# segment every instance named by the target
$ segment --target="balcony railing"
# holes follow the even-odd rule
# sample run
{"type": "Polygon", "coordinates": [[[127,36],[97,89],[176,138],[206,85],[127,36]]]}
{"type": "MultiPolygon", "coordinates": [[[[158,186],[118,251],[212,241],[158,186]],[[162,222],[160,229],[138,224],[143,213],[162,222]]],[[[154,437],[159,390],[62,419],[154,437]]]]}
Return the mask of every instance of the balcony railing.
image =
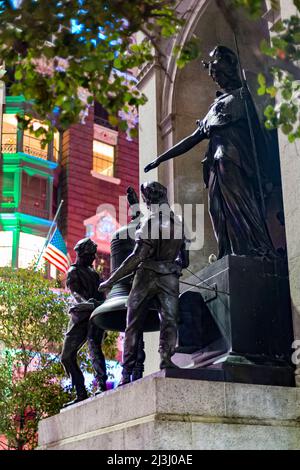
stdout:
{"type": "Polygon", "coordinates": [[[1,145],[1,149],[2,153],[15,153],[17,152],[17,148],[16,144],[11,144],[5,143],[1,145]]]}
{"type": "Polygon", "coordinates": [[[23,142],[23,152],[36,157],[46,160],[48,159],[48,147],[47,145],[44,149],[42,148],[41,147],[40,140],[36,138],[30,136],[24,135],[23,142]]]}
{"type": "MultiPolygon", "coordinates": [[[[14,133],[9,134],[5,132],[2,136],[1,153],[15,153],[19,150],[27,154],[46,160],[48,159],[48,145],[44,149],[41,147],[40,140],[34,137],[24,135],[23,140],[23,149],[17,145],[17,135],[14,133]]],[[[55,148],[55,157],[57,158],[58,151],[55,148]]]]}
{"type": "Polygon", "coordinates": [[[46,219],[49,219],[49,210],[47,209],[42,208],[34,206],[34,205],[23,203],[21,203],[18,209],[20,212],[34,216],[46,219]]]}
{"type": "Polygon", "coordinates": [[[4,153],[16,153],[17,151],[17,137],[15,133],[7,134],[9,133],[3,133],[2,136],[1,152],[4,153]]]}
{"type": "Polygon", "coordinates": [[[0,203],[0,213],[12,213],[16,212],[16,208],[14,206],[12,207],[3,207],[0,203]]]}

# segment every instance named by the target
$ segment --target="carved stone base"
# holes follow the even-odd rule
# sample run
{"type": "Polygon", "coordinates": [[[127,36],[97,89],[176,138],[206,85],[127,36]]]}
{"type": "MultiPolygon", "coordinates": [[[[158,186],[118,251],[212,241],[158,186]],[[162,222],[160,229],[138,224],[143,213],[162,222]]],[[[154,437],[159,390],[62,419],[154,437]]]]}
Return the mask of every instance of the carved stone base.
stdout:
{"type": "Polygon", "coordinates": [[[291,386],[295,385],[293,368],[291,362],[293,336],[287,265],[280,259],[273,262],[238,256],[226,256],[198,273],[200,289],[196,288],[181,295],[180,308],[179,349],[173,360],[179,366],[189,370],[203,368],[209,369],[193,372],[195,378],[208,377],[208,380],[218,380],[291,386]]]}
{"type": "Polygon", "coordinates": [[[41,421],[39,427],[39,449],[44,450],[181,450],[213,449],[300,449],[300,392],[297,388],[229,383],[201,380],[193,380],[167,377],[170,371],[164,371],[137,381],[65,409],[60,414],[41,421]]]}

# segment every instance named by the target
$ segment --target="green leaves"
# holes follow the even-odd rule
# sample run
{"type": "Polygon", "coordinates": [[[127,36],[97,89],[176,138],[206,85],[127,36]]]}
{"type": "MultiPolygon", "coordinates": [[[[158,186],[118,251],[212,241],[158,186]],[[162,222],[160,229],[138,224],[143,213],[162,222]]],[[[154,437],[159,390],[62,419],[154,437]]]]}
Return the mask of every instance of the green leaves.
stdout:
{"type": "Polygon", "coordinates": [[[21,70],[19,69],[17,69],[15,73],[15,79],[17,80],[21,80],[23,75],[21,70]]]}
{"type": "Polygon", "coordinates": [[[260,86],[257,92],[261,96],[265,94],[266,94],[267,87],[266,83],[266,79],[264,75],[260,73],[257,78],[260,86]]]}
{"type": "Polygon", "coordinates": [[[106,359],[111,360],[115,360],[118,351],[117,346],[117,340],[119,336],[119,332],[112,331],[108,332],[107,332],[105,337],[104,340],[102,349],[106,359]]]}
{"type": "Polygon", "coordinates": [[[21,269],[0,268],[0,341],[5,345],[5,349],[0,358],[0,434],[5,435],[11,447],[18,449],[35,447],[38,421],[42,418],[57,413],[69,394],[61,387],[60,382],[64,375],[63,370],[59,362],[59,354],[63,338],[63,334],[68,320],[66,313],[67,299],[66,294],[52,291],[56,284],[49,281],[43,277],[42,273],[29,269],[25,270],[21,269]],[[23,423],[20,427],[20,418],[23,423]]]}
{"type": "MultiPolygon", "coordinates": [[[[288,136],[289,141],[293,142],[300,137],[299,127],[300,115],[300,86],[289,71],[297,69],[300,57],[299,47],[300,41],[300,18],[294,15],[289,18],[277,22],[272,29],[273,33],[270,39],[270,43],[263,41],[261,45],[261,51],[272,59],[273,66],[271,70],[274,83],[270,86],[268,86],[264,77],[260,73],[258,80],[260,86],[258,90],[259,95],[269,94],[272,99],[276,98],[276,105],[267,107],[265,111],[265,115],[267,119],[265,124],[268,129],[280,128],[283,133],[288,136]],[[293,65],[294,69],[289,66],[293,65]]],[[[296,1],[295,4],[299,9],[300,2],[296,1]]]]}
{"type": "Polygon", "coordinates": [[[267,95],[268,94],[269,94],[271,98],[275,98],[277,94],[278,90],[275,86],[270,86],[266,88],[267,95]]]}
{"type": "Polygon", "coordinates": [[[281,81],[276,90],[276,96],[281,97],[277,101],[276,106],[269,105],[265,110],[266,122],[266,127],[269,129],[280,128],[283,133],[288,136],[290,142],[293,142],[300,137],[299,128],[299,106],[300,86],[295,83],[290,76],[283,74],[281,77],[281,81]]]}
{"type": "Polygon", "coordinates": [[[261,0],[233,0],[232,2],[234,6],[242,7],[246,9],[249,14],[254,17],[257,17],[261,14],[262,10],[262,4],[261,0]]]}
{"type": "Polygon", "coordinates": [[[260,73],[257,78],[260,86],[257,91],[258,95],[262,96],[266,94],[270,95],[272,97],[270,98],[275,98],[276,94],[277,96],[277,91],[278,91],[276,87],[272,85],[270,86],[267,85],[266,77],[262,74],[260,73]]]}
{"type": "Polygon", "coordinates": [[[292,125],[288,123],[283,123],[285,124],[282,124],[281,128],[282,132],[286,135],[288,135],[293,131],[293,127],[292,125]]]}
{"type": "Polygon", "coordinates": [[[194,36],[182,47],[175,47],[174,49],[174,53],[177,57],[177,65],[180,69],[186,66],[187,63],[198,58],[200,54],[200,47],[201,43],[199,38],[195,36],[194,36]]]}
{"type": "Polygon", "coordinates": [[[293,0],[293,2],[297,9],[300,11],[300,0],[293,0]]]}
{"type": "MultiPolygon", "coordinates": [[[[65,373],[60,363],[59,355],[61,351],[64,333],[68,322],[67,308],[68,302],[68,296],[64,291],[59,292],[57,284],[44,278],[42,272],[37,272],[32,269],[24,269],[0,268],[0,341],[2,346],[0,350],[0,435],[4,435],[11,449],[33,449],[37,444],[37,432],[39,420],[58,413],[64,403],[70,400],[71,396],[69,389],[62,385],[62,381],[65,377],[65,373]]],[[[118,332],[108,332],[104,340],[103,348],[105,355],[108,359],[115,359],[117,351],[117,342],[118,332]]],[[[80,360],[85,371],[94,372],[85,346],[80,352],[80,360]]]]}
{"type": "MultiPolygon", "coordinates": [[[[38,2],[31,0],[24,0],[20,9],[11,8],[9,1],[3,1],[0,13],[0,54],[7,67],[15,68],[15,78],[17,82],[9,91],[13,94],[23,95],[32,102],[33,112],[47,121],[50,129],[54,127],[64,130],[74,123],[79,122],[86,111],[88,105],[94,99],[104,106],[114,120],[119,123],[119,111],[126,108],[129,104],[137,106],[145,102],[145,97],[139,92],[132,93],[132,87],[124,80],[119,79],[115,71],[122,74],[152,61],[159,53],[159,42],[161,38],[175,35],[183,21],[176,16],[175,1],[147,0],[114,1],[98,0],[69,0],[38,2]],[[88,103],[78,99],[78,91],[82,87],[90,93],[88,103]],[[146,38],[140,44],[136,43],[135,33],[141,30],[145,32],[146,38]]],[[[50,137],[47,133],[44,140],[49,143],[50,137]]]]}
{"type": "MultiPolygon", "coordinates": [[[[232,0],[232,4],[235,6],[242,7],[253,17],[256,18],[260,16],[263,12],[263,7],[264,3],[260,0],[232,0]]],[[[271,0],[270,2],[271,6],[274,10],[278,10],[280,7],[280,0],[271,0]]],[[[297,1],[299,0],[294,0],[297,1]]]]}
{"type": "Polygon", "coordinates": [[[263,54],[268,55],[266,56],[274,57],[275,53],[276,55],[276,50],[273,46],[272,48],[269,43],[265,40],[264,39],[261,43],[260,48],[263,54]]]}
{"type": "MultiPolygon", "coordinates": [[[[54,127],[62,131],[77,122],[81,122],[93,100],[97,100],[109,113],[109,120],[113,125],[134,133],[125,117],[130,106],[138,107],[147,100],[128,79],[128,71],[138,70],[147,64],[163,57],[160,47],[162,39],[175,36],[184,22],[176,14],[176,1],[146,0],[68,0],[40,2],[33,0],[23,0],[21,9],[13,9],[8,0],[1,3],[0,20],[0,54],[7,67],[14,70],[16,82],[10,89],[10,93],[23,96],[32,103],[33,113],[46,121],[49,131],[43,134],[45,144],[51,141],[54,127]],[[142,31],[145,39],[138,43],[136,33],[142,31]],[[82,90],[86,90],[86,97],[82,99],[82,90]]],[[[274,83],[268,82],[261,73],[258,78],[258,95],[267,95],[281,103],[287,103],[292,109],[291,114],[279,105],[275,108],[275,116],[265,122],[270,129],[279,125],[286,134],[293,125],[292,131],[288,134],[290,139],[298,138],[298,130],[294,110],[299,108],[299,99],[295,97],[287,72],[291,63],[297,68],[300,60],[300,19],[298,15],[293,15],[289,18],[276,22],[272,28],[272,34],[269,41],[264,40],[261,45],[261,52],[269,57],[274,66],[272,70],[274,83]]],[[[199,38],[193,37],[182,47],[175,47],[174,52],[179,69],[198,57],[200,50],[199,38]]],[[[260,0],[231,0],[229,6],[242,7],[254,18],[259,18],[263,12],[262,8],[265,3],[260,0]]],[[[278,0],[271,0],[271,7],[276,11],[280,6],[278,0]]],[[[32,130],[31,123],[20,118],[20,122],[32,130]]],[[[300,12],[300,0],[294,0],[294,4],[300,12]]]]}

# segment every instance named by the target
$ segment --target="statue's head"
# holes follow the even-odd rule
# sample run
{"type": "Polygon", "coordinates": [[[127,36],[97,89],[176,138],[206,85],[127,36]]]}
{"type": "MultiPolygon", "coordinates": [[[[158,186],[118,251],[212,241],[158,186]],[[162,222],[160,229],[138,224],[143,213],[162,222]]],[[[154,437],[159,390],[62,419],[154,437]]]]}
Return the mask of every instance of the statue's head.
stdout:
{"type": "Polygon", "coordinates": [[[141,189],[142,197],[148,208],[149,206],[156,204],[163,204],[168,203],[167,194],[167,188],[158,182],[146,182],[141,185],[141,189]]]}
{"type": "Polygon", "coordinates": [[[230,49],[225,46],[221,46],[219,45],[213,49],[210,53],[211,60],[208,62],[203,62],[204,66],[209,69],[209,74],[216,83],[225,91],[230,90],[236,89],[241,87],[241,80],[239,74],[238,60],[236,54],[230,49]]]}
{"type": "Polygon", "coordinates": [[[97,244],[93,242],[90,238],[85,238],[78,241],[74,248],[75,252],[76,252],[78,261],[82,264],[87,266],[91,266],[94,261],[96,257],[97,248],[97,244]]]}

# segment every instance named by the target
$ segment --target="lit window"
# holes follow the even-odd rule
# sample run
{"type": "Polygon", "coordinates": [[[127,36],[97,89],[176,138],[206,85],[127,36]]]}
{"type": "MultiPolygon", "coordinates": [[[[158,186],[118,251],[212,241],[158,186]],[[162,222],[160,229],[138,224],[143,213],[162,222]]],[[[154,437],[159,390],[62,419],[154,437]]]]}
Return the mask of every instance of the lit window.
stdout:
{"type": "Polygon", "coordinates": [[[3,153],[16,153],[17,149],[17,120],[16,115],[10,114],[4,114],[3,116],[2,139],[2,143],[1,147],[3,153]]]}
{"type": "Polygon", "coordinates": [[[113,178],[114,174],[115,147],[100,141],[94,140],[93,143],[93,170],[98,173],[107,176],[112,176],[113,178]]]}
{"type": "Polygon", "coordinates": [[[59,158],[60,136],[58,131],[56,131],[54,132],[53,145],[53,159],[56,161],[58,161],[59,158]]]}
{"type": "Polygon", "coordinates": [[[12,262],[12,256],[13,236],[13,232],[11,231],[0,231],[0,266],[2,267],[11,266],[12,262]]]}
{"type": "MultiPolygon", "coordinates": [[[[24,131],[23,142],[23,152],[28,154],[34,156],[47,160],[48,156],[48,144],[43,149],[41,143],[43,136],[38,138],[32,133],[28,129],[24,131]]],[[[33,123],[33,127],[34,131],[41,127],[48,128],[48,127],[39,121],[35,120],[33,123]]]]}
{"type": "MultiPolygon", "coordinates": [[[[26,268],[32,266],[36,263],[41,252],[44,246],[45,241],[44,237],[34,235],[22,232],[20,232],[19,250],[18,267],[21,268],[26,268]]],[[[40,261],[39,266],[40,267],[44,265],[43,257],[40,261]]]]}

